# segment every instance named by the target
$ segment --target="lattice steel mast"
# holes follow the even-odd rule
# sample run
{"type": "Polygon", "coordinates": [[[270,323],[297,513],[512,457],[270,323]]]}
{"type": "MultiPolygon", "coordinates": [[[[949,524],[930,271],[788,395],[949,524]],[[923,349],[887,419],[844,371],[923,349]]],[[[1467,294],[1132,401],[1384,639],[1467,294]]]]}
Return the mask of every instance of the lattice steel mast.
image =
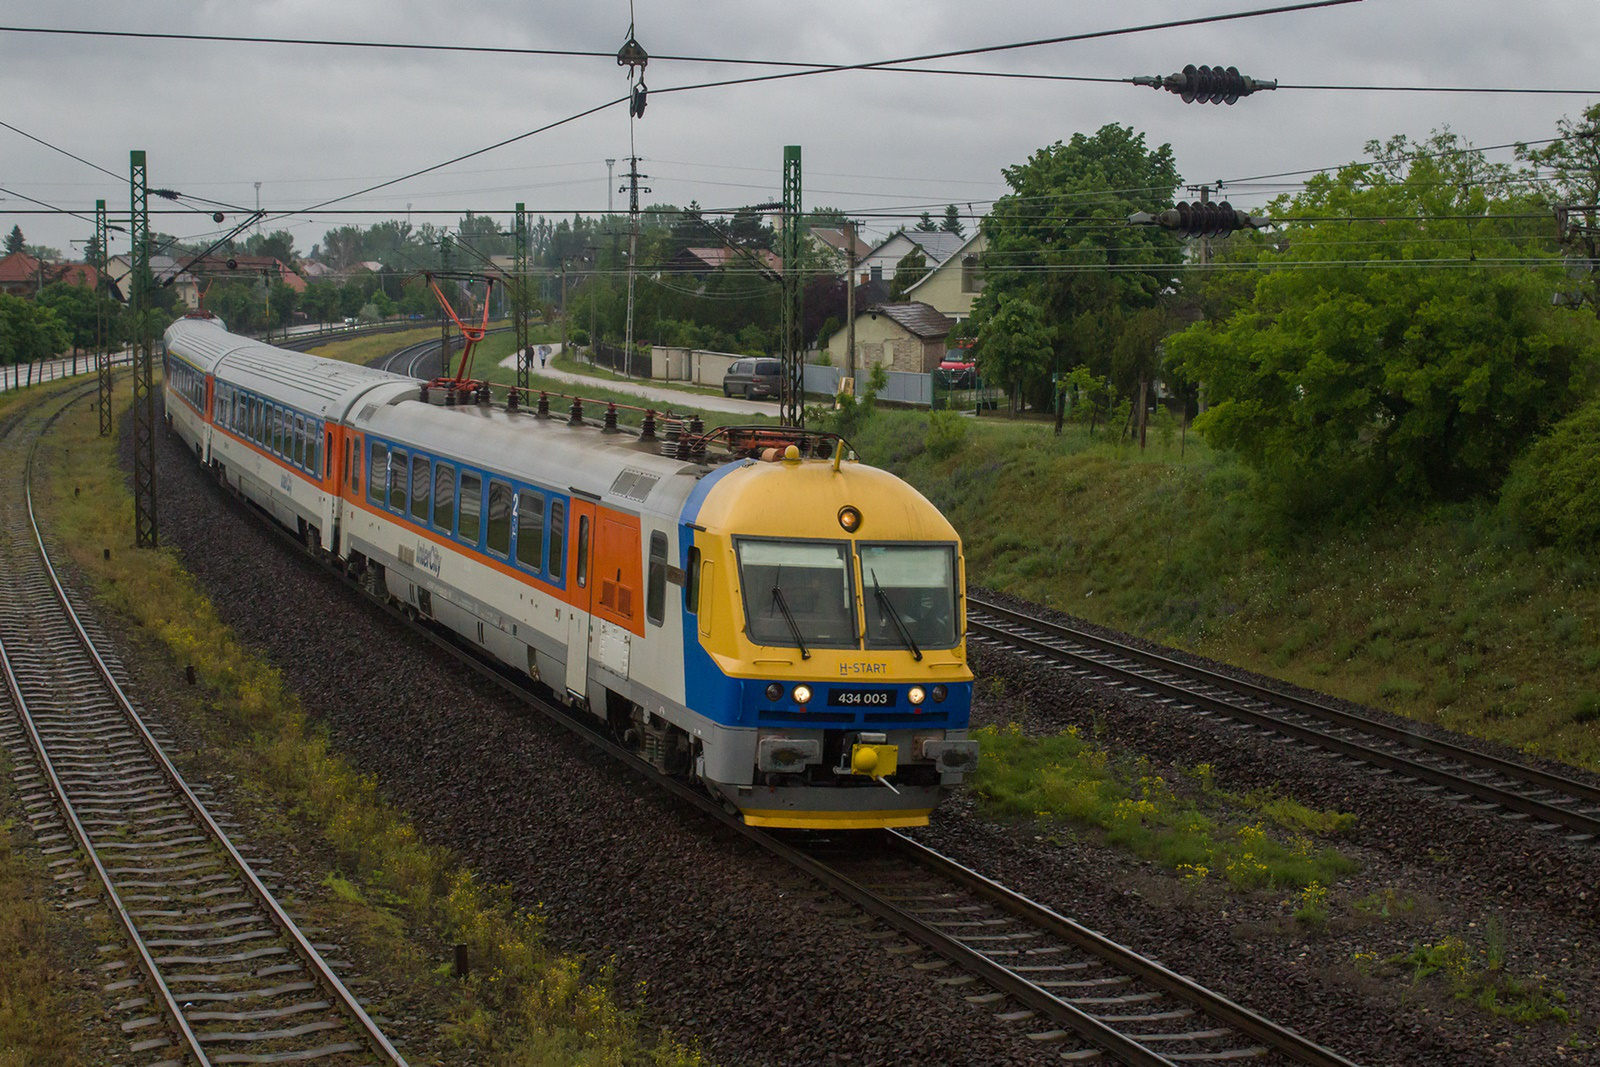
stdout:
{"type": "Polygon", "coordinates": [[[113,428],[112,409],[112,379],[110,361],[110,345],[106,282],[109,230],[106,201],[102,199],[96,201],[96,257],[94,265],[97,276],[94,290],[96,306],[96,368],[98,384],[98,400],[99,432],[102,437],[110,437],[113,428]]]}
{"type": "Polygon", "coordinates": [[[524,202],[518,202],[516,206],[514,275],[510,290],[512,299],[517,351],[517,366],[516,385],[519,390],[525,392],[530,388],[531,363],[528,282],[529,234],[524,202]]]}
{"type": "Polygon", "coordinates": [[[132,272],[130,276],[133,314],[134,497],[135,507],[135,547],[157,547],[158,529],[156,497],[155,430],[156,419],[153,386],[153,344],[149,331],[153,277],[150,266],[150,245],[146,151],[135,150],[130,153],[132,272]]]}
{"type": "Polygon", "coordinates": [[[803,336],[803,275],[802,264],[804,244],[801,210],[801,146],[795,145],[784,148],[783,192],[782,287],[782,377],[780,385],[780,419],[782,425],[804,428],[803,336]]]}

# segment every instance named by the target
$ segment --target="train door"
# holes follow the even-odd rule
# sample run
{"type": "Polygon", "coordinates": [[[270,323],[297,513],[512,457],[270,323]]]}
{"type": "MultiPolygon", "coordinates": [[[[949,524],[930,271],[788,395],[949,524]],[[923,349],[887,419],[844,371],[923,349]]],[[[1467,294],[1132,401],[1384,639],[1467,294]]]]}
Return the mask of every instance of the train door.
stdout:
{"type": "Polygon", "coordinates": [[[590,613],[593,602],[593,551],[595,516],[595,504],[574,495],[571,500],[572,533],[568,550],[569,570],[567,586],[569,594],[569,618],[567,640],[567,669],[566,686],[569,698],[586,699],[592,621],[590,613]]]}
{"type": "Polygon", "coordinates": [[[202,464],[209,467],[213,460],[212,449],[212,441],[216,410],[215,405],[216,386],[214,376],[207,374],[204,378],[204,395],[199,432],[202,445],[202,464]]]}

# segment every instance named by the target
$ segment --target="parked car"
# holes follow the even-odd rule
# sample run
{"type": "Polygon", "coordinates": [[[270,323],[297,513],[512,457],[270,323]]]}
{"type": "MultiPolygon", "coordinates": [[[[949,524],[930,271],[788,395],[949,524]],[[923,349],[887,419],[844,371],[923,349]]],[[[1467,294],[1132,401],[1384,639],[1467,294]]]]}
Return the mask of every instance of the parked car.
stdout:
{"type": "Polygon", "coordinates": [[[945,387],[950,389],[971,388],[975,386],[977,376],[976,363],[972,361],[947,358],[940,363],[937,370],[939,380],[945,387]]]}
{"type": "Polygon", "coordinates": [[[780,386],[781,364],[779,360],[770,358],[748,358],[735,361],[724,376],[723,387],[725,397],[742,393],[747,399],[779,396],[780,386]]]}

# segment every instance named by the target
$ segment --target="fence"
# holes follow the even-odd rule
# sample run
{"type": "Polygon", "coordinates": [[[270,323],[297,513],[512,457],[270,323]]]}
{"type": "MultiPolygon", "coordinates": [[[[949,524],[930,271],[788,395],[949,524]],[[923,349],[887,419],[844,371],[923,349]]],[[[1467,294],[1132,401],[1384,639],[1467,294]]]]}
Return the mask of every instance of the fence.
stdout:
{"type": "MultiPolygon", "coordinates": [[[[79,375],[95,373],[94,355],[86,354],[82,356],[57,359],[0,365],[0,393],[79,375]]],[[[111,361],[113,365],[131,365],[132,355],[131,351],[112,354],[111,361]]]]}
{"type": "Polygon", "coordinates": [[[631,377],[647,379],[652,377],[652,354],[635,346],[631,362],[627,357],[627,347],[612,345],[602,342],[592,346],[591,350],[593,362],[597,365],[631,377]]]}
{"type": "MultiPolygon", "coordinates": [[[[932,374],[888,371],[886,385],[877,393],[880,400],[913,406],[932,407],[935,394],[932,374]]],[[[844,377],[842,367],[809,364],[804,365],[804,388],[806,392],[831,396],[837,394],[840,383],[844,377]]],[[[863,391],[866,379],[864,373],[856,380],[855,389],[857,396],[863,391]]]]}

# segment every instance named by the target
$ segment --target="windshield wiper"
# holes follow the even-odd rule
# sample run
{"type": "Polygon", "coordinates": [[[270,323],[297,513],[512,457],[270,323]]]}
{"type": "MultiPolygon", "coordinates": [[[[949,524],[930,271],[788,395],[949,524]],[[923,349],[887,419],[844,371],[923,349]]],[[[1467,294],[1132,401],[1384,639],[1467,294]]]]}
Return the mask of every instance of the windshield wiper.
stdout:
{"type": "Polygon", "coordinates": [[[871,572],[875,595],[883,612],[888,616],[912,653],[916,661],[920,661],[923,657],[919,648],[905,625],[896,612],[889,597],[884,591],[875,576],[875,571],[871,572]]]}
{"type": "Polygon", "coordinates": [[[786,599],[780,587],[775,584],[772,590],[774,602],[778,605],[792,632],[803,659],[810,659],[810,654],[806,646],[800,630],[787,604],[786,599]]]}

